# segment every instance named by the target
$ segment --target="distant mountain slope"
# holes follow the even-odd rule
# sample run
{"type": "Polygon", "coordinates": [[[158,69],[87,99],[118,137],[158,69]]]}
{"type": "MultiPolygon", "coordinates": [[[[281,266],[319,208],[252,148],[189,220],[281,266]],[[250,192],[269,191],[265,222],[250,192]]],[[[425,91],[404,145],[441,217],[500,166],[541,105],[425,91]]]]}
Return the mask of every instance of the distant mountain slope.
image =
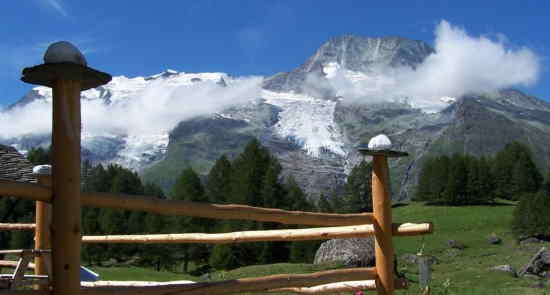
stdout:
{"type": "MultiPolygon", "coordinates": [[[[355,148],[379,133],[385,133],[393,140],[395,149],[410,152],[410,157],[390,160],[394,198],[402,200],[410,198],[423,162],[428,156],[465,152],[477,155],[491,155],[513,140],[525,143],[532,149],[540,169],[550,170],[550,104],[516,90],[510,89],[481,94],[472,94],[457,98],[445,97],[419,105],[414,97],[385,95],[348,97],[346,92],[334,86],[343,78],[350,87],[361,87],[362,83],[377,79],[384,69],[405,68],[414,69],[435,51],[425,43],[398,37],[368,38],[348,35],[331,39],[322,45],[304,64],[289,72],[276,74],[263,80],[255,93],[242,91],[242,95],[250,95],[220,109],[183,116],[171,126],[145,133],[131,133],[111,128],[103,132],[83,130],[83,156],[96,162],[117,163],[138,170],[145,179],[159,183],[168,190],[183,167],[191,166],[204,175],[222,153],[232,157],[240,153],[248,141],[256,137],[281,160],[284,176],[293,175],[301,186],[313,196],[341,194],[347,173],[362,159],[355,148]]],[[[138,99],[144,105],[143,112],[154,110],[160,104],[166,104],[187,98],[177,95],[161,101],[156,95],[167,88],[190,87],[209,87],[213,92],[200,91],[210,100],[225,96],[241,80],[222,73],[180,73],[170,70],[154,76],[133,78],[115,77],[111,83],[82,93],[86,103],[97,103],[109,108],[124,109],[138,99]]],[[[3,112],[11,114],[41,104],[51,104],[51,91],[38,86],[13,106],[3,112]]],[[[0,141],[23,150],[49,143],[48,133],[31,133],[18,136],[3,137],[0,141]]],[[[200,95],[186,105],[177,105],[182,108],[202,103],[200,95]]],[[[107,117],[96,119],[107,122],[116,122],[122,118],[107,117]]],[[[180,109],[170,109],[171,119],[177,118],[180,109]]],[[[149,122],[135,122],[147,126],[149,122]]]]}

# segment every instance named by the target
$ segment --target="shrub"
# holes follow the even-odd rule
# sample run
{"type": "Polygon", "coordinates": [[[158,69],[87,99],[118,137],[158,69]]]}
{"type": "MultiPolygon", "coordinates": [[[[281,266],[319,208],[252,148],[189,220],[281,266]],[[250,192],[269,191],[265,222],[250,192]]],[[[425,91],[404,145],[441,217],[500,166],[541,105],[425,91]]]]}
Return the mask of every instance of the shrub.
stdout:
{"type": "Polygon", "coordinates": [[[550,211],[550,195],[544,191],[540,191],[537,193],[527,193],[522,195],[518,204],[514,211],[512,229],[515,235],[519,239],[530,237],[536,237],[540,239],[546,239],[550,238],[550,214],[547,213],[550,211]]]}

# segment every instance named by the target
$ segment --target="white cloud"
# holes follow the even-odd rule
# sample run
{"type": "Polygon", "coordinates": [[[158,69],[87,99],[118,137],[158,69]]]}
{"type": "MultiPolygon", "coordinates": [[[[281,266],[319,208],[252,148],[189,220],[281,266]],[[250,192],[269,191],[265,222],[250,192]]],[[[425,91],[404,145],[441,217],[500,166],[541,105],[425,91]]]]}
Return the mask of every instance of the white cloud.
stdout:
{"type": "Polygon", "coordinates": [[[338,93],[351,101],[368,101],[406,98],[418,107],[427,108],[440,108],[445,105],[440,101],[440,97],[458,97],[470,93],[482,93],[515,86],[530,86],[536,83],[540,70],[539,58],[533,51],[524,47],[513,49],[508,46],[507,38],[501,34],[496,41],[483,36],[478,37],[469,35],[464,29],[454,26],[443,20],[437,26],[435,32],[435,53],[431,54],[415,70],[408,67],[383,69],[375,75],[368,76],[350,72],[345,69],[336,69],[329,80],[338,93]]]}
{"type": "MultiPolygon", "coordinates": [[[[82,123],[84,132],[96,135],[109,134],[139,135],[156,134],[167,132],[174,127],[182,120],[223,110],[230,106],[248,102],[260,97],[261,90],[260,85],[262,77],[247,77],[233,80],[229,86],[224,88],[218,85],[213,81],[206,81],[189,85],[175,85],[162,80],[150,82],[145,88],[129,97],[110,105],[105,105],[102,100],[82,100],[82,123]]],[[[0,137],[8,138],[32,134],[49,133],[51,129],[51,104],[43,100],[39,100],[20,108],[0,114],[0,137]]]]}

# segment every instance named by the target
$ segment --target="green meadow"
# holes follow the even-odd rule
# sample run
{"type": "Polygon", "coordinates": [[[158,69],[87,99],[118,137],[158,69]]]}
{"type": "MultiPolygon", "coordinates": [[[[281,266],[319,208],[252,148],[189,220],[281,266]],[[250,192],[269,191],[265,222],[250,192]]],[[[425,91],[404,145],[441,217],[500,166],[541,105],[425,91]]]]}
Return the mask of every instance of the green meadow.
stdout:
{"type": "MultiPolygon", "coordinates": [[[[550,243],[519,245],[511,234],[510,225],[515,203],[502,201],[493,206],[466,206],[460,207],[438,206],[430,206],[419,203],[413,203],[393,209],[394,222],[418,222],[431,221],[434,225],[434,233],[426,236],[404,237],[394,238],[397,257],[422,251],[424,255],[436,256],[438,263],[432,266],[431,294],[477,294],[481,295],[494,294],[519,294],[523,295],[538,294],[550,294],[550,287],[534,288],[538,280],[530,278],[516,278],[508,273],[488,270],[495,265],[510,264],[518,271],[541,246],[550,247],[550,243]],[[452,249],[446,244],[450,239],[462,242],[467,247],[463,250],[452,249]],[[502,244],[492,246],[487,239],[493,233],[502,239],[502,244]]],[[[288,264],[280,264],[248,266],[229,271],[211,273],[210,280],[222,280],[285,273],[307,273],[339,267],[334,265],[288,264]]],[[[100,273],[102,280],[141,280],[156,281],[185,280],[204,281],[208,279],[170,272],[159,272],[149,269],[133,267],[93,268],[100,273]]],[[[400,260],[398,268],[410,281],[409,289],[397,291],[397,294],[420,294],[418,283],[418,266],[414,264],[407,264],[400,260]]]]}

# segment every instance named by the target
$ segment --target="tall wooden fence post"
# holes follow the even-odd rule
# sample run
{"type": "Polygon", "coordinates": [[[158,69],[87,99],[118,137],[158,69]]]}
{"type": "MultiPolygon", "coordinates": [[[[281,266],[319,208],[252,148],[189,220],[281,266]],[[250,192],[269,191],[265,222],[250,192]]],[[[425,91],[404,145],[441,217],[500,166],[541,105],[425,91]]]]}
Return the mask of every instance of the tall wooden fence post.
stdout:
{"type": "Polygon", "coordinates": [[[395,157],[406,156],[407,153],[390,151],[391,143],[385,135],[380,135],[370,140],[368,148],[360,148],[359,151],[363,154],[373,156],[372,185],[372,195],[375,235],[375,256],[377,276],[376,285],[378,295],[393,295],[395,290],[394,281],[394,250],[392,236],[392,202],[390,188],[390,183],[389,170],[387,160],[388,157],[395,157]]]}
{"type": "Polygon", "coordinates": [[[80,91],[103,85],[112,79],[110,75],[88,68],[84,57],[76,47],[68,42],[62,41],[49,46],[44,57],[44,64],[24,69],[22,80],[28,83],[47,86],[53,88],[53,111],[52,134],[53,161],[52,186],[53,195],[52,206],[52,243],[53,295],[78,295],[80,291],[80,257],[81,237],[80,170],[81,128],[80,91]]]}
{"type": "Polygon", "coordinates": [[[391,200],[389,189],[389,172],[386,155],[375,155],[373,161],[372,186],[373,210],[375,221],[374,223],[376,240],[375,245],[376,267],[378,277],[377,288],[380,294],[394,294],[394,278],[393,267],[394,253],[392,237],[392,223],[391,200]]]}
{"type": "MultiPolygon", "coordinates": [[[[51,249],[52,246],[51,237],[52,207],[48,202],[36,201],[35,224],[36,224],[35,231],[35,249],[40,250],[51,249]]],[[[50,281],[52,281],[51,254],[41,253],[35,256],[35,275],[50,275],[50,281]]],[[[42,165],[34,167],[33,172],[37,178],[38,184],[49,187],[52,187],[51,170],[51,165],[42,165]]],[[[46,290],[48,289],[48,285],[36,285],[34,289],[46,290]]]]}

